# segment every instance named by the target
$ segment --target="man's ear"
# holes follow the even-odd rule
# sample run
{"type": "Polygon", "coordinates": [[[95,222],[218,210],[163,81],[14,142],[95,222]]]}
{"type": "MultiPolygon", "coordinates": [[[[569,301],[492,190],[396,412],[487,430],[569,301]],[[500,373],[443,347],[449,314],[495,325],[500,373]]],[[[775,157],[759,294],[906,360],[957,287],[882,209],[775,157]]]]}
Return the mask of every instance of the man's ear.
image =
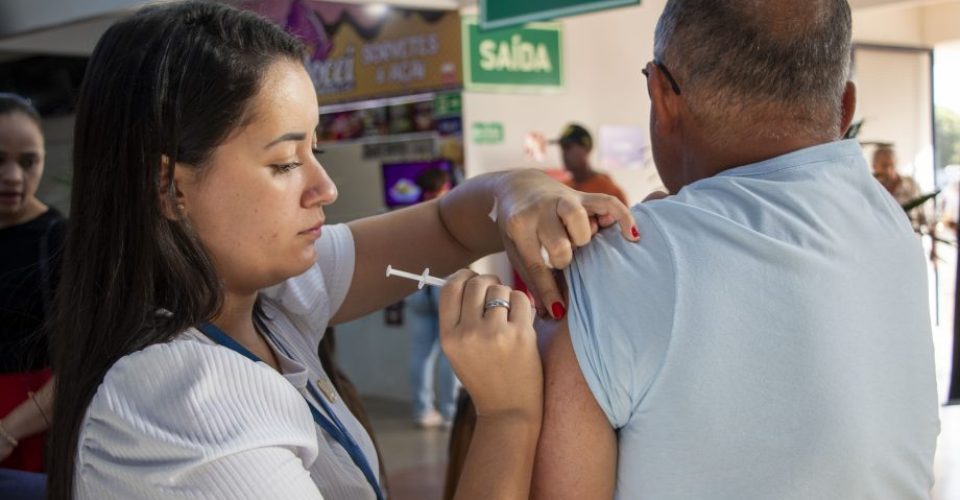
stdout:
{"type": "Polygon", "coordinates": [[[168,156],[162,155],[161,159],[160,176],[158,189],[160,205],[164,216],[170,220],[175,221],[183,219],[186,215],[186,202],[184,194],[179,187],[188,177],[192,178],[194,171],[178,163],[172,165],[168,156]]]}
{"type": "Polygon", "coordinates": [[[647,83],[651,104],[651,111],[656,118],[654,122],[659,134],[664,137],[668,136],[679,124],[681,103],[680,96],[673,91],[670,82],[656,64],[650,63],[649,67],[651,73],[647,83]]]}
{"type": "Polygon", "coordinates": [[[840,136],[845,135],[853,120],[856,108],[856,85],[851,81],[847,81],[842,98],[841,107],[842,112],[840,126],[840,136]]]}

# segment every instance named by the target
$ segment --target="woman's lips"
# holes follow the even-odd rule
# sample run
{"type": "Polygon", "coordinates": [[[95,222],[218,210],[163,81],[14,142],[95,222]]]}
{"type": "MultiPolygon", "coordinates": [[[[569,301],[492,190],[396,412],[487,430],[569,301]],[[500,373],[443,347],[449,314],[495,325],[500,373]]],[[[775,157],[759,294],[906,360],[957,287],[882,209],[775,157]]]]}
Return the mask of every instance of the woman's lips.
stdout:
{"type": "Polygon", "coordinates": [[[5,205],[18,205],[22,198],[22,193],[12,192],[0,192],[0,204],[5,205]]]}
{"type": "Polygon", "coordinates": [[[311,236],[317,238],[321,235],[322,231],[323,222],[321,222],[306,230],[300,232],[299,234],[311,236]]]}

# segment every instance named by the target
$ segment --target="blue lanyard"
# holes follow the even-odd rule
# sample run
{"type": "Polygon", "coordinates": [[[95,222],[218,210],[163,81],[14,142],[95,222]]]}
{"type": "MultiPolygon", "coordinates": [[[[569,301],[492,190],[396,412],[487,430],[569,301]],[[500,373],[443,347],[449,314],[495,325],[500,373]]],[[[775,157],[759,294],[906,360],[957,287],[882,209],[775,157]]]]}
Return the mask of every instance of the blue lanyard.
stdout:
{"type": "MultiPolygon", "coordinates": [[[[374,491],[378,500],[384,500],[384,496],[377,480],[364,453],[329,405],[308,380],[307,389],[323,408],[329,418],[318,410],[309,399],[305,398],[314,420],[323,430],[337,441],[348,453],[355,464],[359,468],[374,491]]],[[[219,344],[240,354],[255,362],[260,362],[262,360],[214,325],[210,323],[204,323],[198,328],[201,332],[219,344]]],[[[265,332],[271,339],[288,357],[293,358],[287,349],[269,331],[265,332]]]]}

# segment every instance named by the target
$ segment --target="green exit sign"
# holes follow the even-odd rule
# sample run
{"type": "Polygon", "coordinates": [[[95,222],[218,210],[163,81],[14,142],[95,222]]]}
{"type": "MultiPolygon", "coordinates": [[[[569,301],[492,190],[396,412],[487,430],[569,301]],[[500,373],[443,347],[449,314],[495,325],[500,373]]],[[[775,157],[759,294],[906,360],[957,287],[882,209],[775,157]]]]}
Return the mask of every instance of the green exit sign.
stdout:
{"type": "Polygon", "coordinates": [[[465,19],[463,23],[463,54],[468,60],[464,62],[464,84],[468,89],[501,91],[559,89],[563,83],[562,32],[558,23],[538,23],[524,26],[491,30],[481,30],[474,19],[465,19]]]}
{"type": "Polygon", "coordinates": [[[489,29],[522,24],[535,21],[550,20],[566,16],[631,5],[639,5],[641,0],[480,0],[480,18],[483,29],[489,29]]]}
{"type": "Polygon", "coordinates": [[[472,126],[473,143],[478,144],[485,144],[489,145],[496,144],[500,144],[504,142],[504,127],[502,123],[498,122],[474,122],[472,126]]]}

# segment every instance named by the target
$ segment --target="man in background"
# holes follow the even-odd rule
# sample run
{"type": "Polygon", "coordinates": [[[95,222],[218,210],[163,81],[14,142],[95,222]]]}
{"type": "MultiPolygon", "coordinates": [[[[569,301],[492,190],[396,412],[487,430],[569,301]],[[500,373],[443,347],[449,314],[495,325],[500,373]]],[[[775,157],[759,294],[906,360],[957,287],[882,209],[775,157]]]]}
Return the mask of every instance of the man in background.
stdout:
{"type": "MultiPolygon", "coordinates": [[[[897,168],[897,157],[892,145],[881,145],[875,151],[872,158],[872,169],[875,177],[894,198],[898,203],[902,206],[920,197],[920,190],[915,180],[909,176],[901,175],[897,168]]],[[[926,209],[927,203],[910,211],[908,215],[916,231],[927,224],[926,209]]]]}
{"type": "Polygon", "coordinates": [[[589,156],[593,148],[593,140],[591,134],[582,126],[574,122],[565,127],[560,137],[550,142],[559,144],[562,150],[562,156],[564,167],[571,175],[571,179],[565,183],[576,190],[589,193],[600,193],[614,196],[628,206],[627,199],[623,192],[608,175],[595,171],[590,164],[589,156]]]}

